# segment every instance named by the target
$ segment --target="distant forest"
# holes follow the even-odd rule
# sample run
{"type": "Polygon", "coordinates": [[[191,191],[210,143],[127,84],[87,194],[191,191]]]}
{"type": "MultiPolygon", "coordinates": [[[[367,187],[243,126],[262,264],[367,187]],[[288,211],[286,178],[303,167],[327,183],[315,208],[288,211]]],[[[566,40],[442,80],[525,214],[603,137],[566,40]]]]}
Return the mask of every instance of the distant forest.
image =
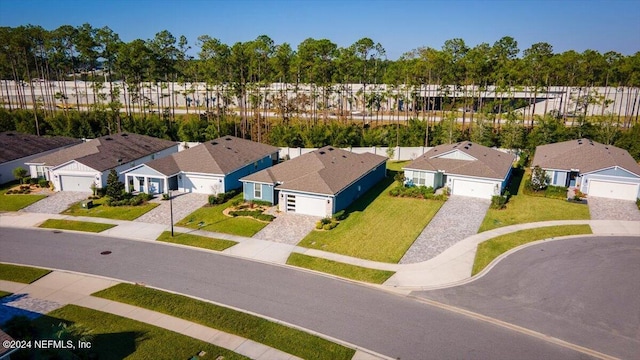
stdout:
{"type": "MultiPolygon", "coordinates": [[[[38,26],[0,27],[0,95],[5,96],[15,90],[21,95],[18,102],[0,111],[0,131],[13,130],[42,134],[92,137],[118,131],[129,131],[182,141],[202,141],[225,134],[234,134],[280,146],[321,146],[329,143],[338,146],[401,146],[432,145],[469,139],[491,146],[531,148],[538,144],[585,136],[628,149],[636,159],[640,159],[640,126],[637,118],[622,119],[611,116],[581,116],[575,119],[560,118],[551,114],[527,121],[512,108],[489,102],[481,104],[468,126],[458,123],[456,110],[467,105],[465,97],[448,99],[447,110],[437,117],[418,112],[417,106],[403,121],[349,121],[339,115],[334,121],[327,117],[327,93],[340,84],[364,84],[361,96],[368,109],[381,100],[366,91],[382,83],[392,87],[432,84],[457,88],[467,85],[480,87],[495,86],[507,94],[512,88],[525,87],[542,90],[551,86],[582,87],[640,87],[640,51],[628,56],[612,51],[602,54],[594,50],[555,52],[550,44],[541,41],[522,51],[513,37],[505,36],[492,44],[484,43],[470,47],[460,38],[445,41],[441,48],[422,47],[408,51],[395,61],[387,59],[383,45],[365,37],[347,47],[340,47],[328,39],[306,39],[294,48],[288,43],[276,44],[267,35],[229,45],[209,35],[203,35],[194,40],[162,30],[152,39],[123,42],[117,33],[107,27],[97,28],[85,24],[78,27],[66,25],[50,31],[38,26]],[[199,114],[177,115],[170,95],[160,111],[122,114],[122,109],[152,107],[139,91],[152,82],[162,93],[172,83],[205,83],[208,91],[232,99],[239,109],[213,108],[199,114]],[[31,83],[35,78],[44,81],[90,81],[98,87],[108,87],[107,94],[87,108],[88,112],[55,110],[55,104],[42,104],[28,87],[9,89],[9,84],[31,83]],[[326,115],[311,120],[298,116],[300,99],[278,98],[276,93],[269,101],[277,117],[258,111],[266,101],[256,89],[273,83],[311,84],[319,94],[313,105],[326,115]],[[129,95],[124,104],[119,103],[123,89],[119,84],[125,84],[129,95]]],[[[66,99],[65,88],[50,97],[66,99]]]]}

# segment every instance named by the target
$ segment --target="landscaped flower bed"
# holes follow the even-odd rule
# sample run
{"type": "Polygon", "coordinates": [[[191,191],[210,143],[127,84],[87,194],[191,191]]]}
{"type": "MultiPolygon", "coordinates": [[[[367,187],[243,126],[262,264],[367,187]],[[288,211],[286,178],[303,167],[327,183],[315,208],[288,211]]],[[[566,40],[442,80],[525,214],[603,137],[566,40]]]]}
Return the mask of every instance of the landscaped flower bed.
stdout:
{"type": "Polygon", "coordinates": [[[238,201],[234,201],[232,206],[224,210],[223,213],[228,216],[233,217],[250,217],[260,221],[266,222],[270,222],[274,220],[275,216],[268,214],[263,214],[269,207],[270,203],[266,203],[254,201],[246,202],[238,201]]]}

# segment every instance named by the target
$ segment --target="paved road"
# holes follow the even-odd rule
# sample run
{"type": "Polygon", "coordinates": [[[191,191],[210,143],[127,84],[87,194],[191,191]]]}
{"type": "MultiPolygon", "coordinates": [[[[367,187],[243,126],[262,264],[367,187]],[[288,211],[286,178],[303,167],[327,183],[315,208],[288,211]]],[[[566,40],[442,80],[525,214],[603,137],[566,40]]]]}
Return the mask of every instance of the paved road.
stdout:
{"type": "Polygon", "coordinates": [[[211,300],[241,308],[317,331],[398,359],[451,359],[455,358],[502,359],[585,359],[586,355],[564,347],[492,324],[445,310],[405,297],[388,293],[372,288],[292,269],[234,258],[206,252],[152,243],[96,236],[27,229],[0,228],[0,261],[21,263],[70,270],[139,282],[211,300]],[[112,251],[111,255],[99,255],[104,250],[112,251]]]}
{"type": "Polygon", "coordinates": [[[612,237],[608,238],[584,238],[547,242],[521,250],[503,260],[485,276],[471,283],[458,287],[412,294],[466,309],[515,324],[611,355],[626,359],[638,358],[640,354],[640,237],[612,237]]]}

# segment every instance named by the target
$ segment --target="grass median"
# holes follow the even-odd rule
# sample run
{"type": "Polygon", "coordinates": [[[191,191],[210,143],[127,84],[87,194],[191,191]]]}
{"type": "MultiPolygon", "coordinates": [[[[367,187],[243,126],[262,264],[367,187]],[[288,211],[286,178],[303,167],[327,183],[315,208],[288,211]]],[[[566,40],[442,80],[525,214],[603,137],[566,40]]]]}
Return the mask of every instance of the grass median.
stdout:
{"type": "Polygon", "coordinates": [[[3,280],[28,284],[29,284],[50,273],[50,270],[36,268],[30,267],[7,264],[0,264],[0,280],[3,280]]]}
{"type": "Polygon", "coordinates": [[[181,295],[169,293],[154,289],[128,284],[119,284],[92,295],[160,312],[243,337],[300,357],[306,359],[325,359],[330,360],[351,359],[356,351],[308,333],[269,321],[259,317],[206,302],[197,300],[181,295]]]}
{"type": "Polygon", "coordinates": [[[562,226],[552,226],[518,231],[493,238],[479,244],[476,253],[472,274],[474,275],[480,272],[496,258],[502,254],[516,247],[535,241],[557,237],[564,236],[586,234],[591,234],[592,231],[589,225],[564,225],[562,226]]]}
{"type": "Polygon", "coordinates": [[[218,251],[222,251],[237,244],[237,242],[232,241],[201,236],[183,233],[174,233],[173,238],[170,231],[165,231],[156,239],[159,241],[190,246],[208,249],[218,251]]]}
{"type": "Polygon", "coordinates": [[[350,279],[377,284],[382,284],[396,272],[368,268],[329,260],[297,253],[292,253],[288,259],[287,264],[322,272],[350,279]]]}
{"type": "MultiPolygon", "coordinates": [[[[28,334],[36,339],[55,339],[72,340],[75,346],[81,338],[92,346],[88,349],[55,349],[54,351],[45,349],[26,349],[16,354],[16,358],[37,358],[88,359],[191,359],[201,351],[207,352],[205,357],[196,357],[204,359],[213,359],[238,360],[247,358],[231,351],[175,332],[144,323],[95,310],[73,305],[67,305],[35,320],[27,322],[23,318],[19,323],[15,322],[10,326],[17,330],[24,329],[28,330],[28,334]]],[[[12,331],[8,328],[7,332],[11,335],[12,331]]],[[[18,333],[13,336],[23,336],[18,333]]]]}
{"type": "Polygon", "coordinates": [[[39,226],[41,228],[49,228],[58,229],[80,231],[98,233],[114,227],[117,225],[91,222],[70,220],[52,219],[48,219],[39,226]]]}

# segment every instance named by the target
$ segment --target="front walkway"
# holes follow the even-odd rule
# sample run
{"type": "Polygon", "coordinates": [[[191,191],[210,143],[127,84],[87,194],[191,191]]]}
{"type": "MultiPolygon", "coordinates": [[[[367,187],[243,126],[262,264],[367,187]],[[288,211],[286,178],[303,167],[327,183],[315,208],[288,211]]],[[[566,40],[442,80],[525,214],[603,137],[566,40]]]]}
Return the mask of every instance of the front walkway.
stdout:
{"type": "Polygon", "coordinates": [[[28,315],[32,318],[49,312],[68,304],[76,305],[135,320],[182,334],[232,351],[250,358],[263,360],[278,359],[288,360],[299,359],[295,356],[242,337],[221,331],[165,314],[118,302],[91,296],[92,293],[102,290],[117,284],[117,281],[86,275],[54,271],[31,284],[24,284],[0,280],[0,289],[14,294],[0,299],[0,314],[28,315]]]}
{"type": "Polygon", "coordinates": [[[622,200],[597,197],[588,197],[587,201],[589,208],[591,219],[596,220],[615,220],[636,221],[640,221],[640,213],[635,202],[622,200]]]}
{"type": "Polygon", "coordinates": [[[273,221],[253,236],[253,238],[287,244],[295,245],[308,235],[315,227],[316,222],[321,219],[319,217],[297,214],[290,214],[282,212],[274,214],[277,217],[273,221]]]}
{"type": "Polygon", "coordinates": [[[133,221],[137,222],[157,224],[170,224],[170,207],[173,206],[173,220],[174,224],[180,221],[194,211],[208,203],[208,194],[188,193],[180,193],[174,192],[173,195],[172,204],[167,200],[161,200],[163,195],[158,195],[151,201],[161,204],[133,221]]]}
{"type": "Polygon", "coordinates": [[[400,264],[408,264],[426,261],[435,257],[456,243],[472,235],[477,233],[491,202],[490,200],[470,197],[458,196],[450,196],[431,221],[424,229],[400,261],[400,264]]]}
{"type": "Polygon", "coordinates": [[[83,192],[58,191],[20,210],[21,212],[38,213],[58,214],[66,210],[73,204],[86,199],[92,194],[89,192],[83,192]]]}

